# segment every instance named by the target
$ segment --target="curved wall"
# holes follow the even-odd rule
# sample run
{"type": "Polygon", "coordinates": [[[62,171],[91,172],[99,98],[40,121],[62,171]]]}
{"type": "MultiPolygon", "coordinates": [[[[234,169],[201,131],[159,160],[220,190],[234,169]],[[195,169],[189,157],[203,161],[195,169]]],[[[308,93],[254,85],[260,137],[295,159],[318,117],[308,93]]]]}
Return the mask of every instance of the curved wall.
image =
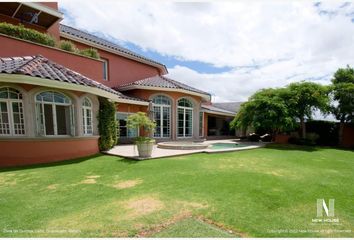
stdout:
{"type": "Polygon", "coordinates": [[[32,139],[0,139],[0,167],[21,166],[42,163],[47,163],[79,158],[95,154],[99,152],[98,145],[98,137],[85,137],[81,138],[64,138],[40,139],[36,138],[32,139]]]}

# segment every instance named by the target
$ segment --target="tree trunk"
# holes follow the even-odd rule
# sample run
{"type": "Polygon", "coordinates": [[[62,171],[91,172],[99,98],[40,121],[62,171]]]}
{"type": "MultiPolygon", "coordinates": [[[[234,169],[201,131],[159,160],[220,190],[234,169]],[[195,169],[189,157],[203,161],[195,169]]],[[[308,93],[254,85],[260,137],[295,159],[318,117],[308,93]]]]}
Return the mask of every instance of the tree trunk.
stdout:
{"type": "Polygon", "coordinates": [[[341,120],[339,125],[338,134],[338,145],[341,146],[342,146],[343,142],[343,134],[344,126],[344,122],[345,121],[341,120]]]}
{"type": "Polygon", "coordinates": [[[306,138],[306,125],[303,117],[300,118],[301,132],[301,136],[302,138],[306,138]]]}

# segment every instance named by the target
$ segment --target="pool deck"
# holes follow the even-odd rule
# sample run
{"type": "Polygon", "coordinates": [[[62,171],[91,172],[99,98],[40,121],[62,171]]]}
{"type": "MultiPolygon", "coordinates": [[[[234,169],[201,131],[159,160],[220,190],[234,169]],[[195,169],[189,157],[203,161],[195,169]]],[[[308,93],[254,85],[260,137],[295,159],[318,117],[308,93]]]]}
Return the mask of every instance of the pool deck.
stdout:
{"type": "Polygon", "coordinates": [[[204,143],[208,144],[219,143],[234,143],[236,142],[242,144],[248,145],[249,146],[234,148],[216,149],[212,149],[206,148],[208,149],[190,150],[183,150],[165,149],[159,148],[155,144],[152,152],[152,156],[149,158],[139,158],[137,149],[136,145],[131,144],[127,145],[118,145],[104,153],[117,156],[138,160],[152,159],[168,157],[175,156],[185,155],[197,153],[213,153],[228,152],[244,150],[259,148],[265,146],[265,143],[247,142],[240,142],[235,139],[228,139],[226,140],[215,140],[205,141],[204,143]]]}

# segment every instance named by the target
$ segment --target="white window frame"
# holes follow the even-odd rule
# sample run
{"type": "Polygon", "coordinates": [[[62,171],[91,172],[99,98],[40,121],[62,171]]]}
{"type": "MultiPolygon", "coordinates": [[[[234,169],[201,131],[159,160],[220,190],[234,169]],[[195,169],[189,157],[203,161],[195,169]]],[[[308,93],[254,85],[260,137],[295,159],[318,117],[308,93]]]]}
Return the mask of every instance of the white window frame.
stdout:
{"type": "Polygon", "coordinates": [[[25,136],[26,131],[25,128],[25,124],[24,107],[23,100],[17,99],[0,99],[0,102],[5,102],[5,103],[7,106],[7,112],[9,124],[9,129],[10,133],[8,134],[0,134],[0,136],[25,136]],[[24,127],[24,133],[22,134],[16,134],[15,131],[14,119],[13,112],[13,108],[12,103],[20,103],[22,106],[22,112],[19,113],[21,113],[23,117],[22,120],[24,127]]]}
{"type": "Polygon", "coordinates": [[[100,59],[103,60],[103,72],[104,70],[103,75],[103,80],[105,81],[109,81],[108,65],[109,63],[108,59],[100,59]],[[104,74],[105,73],[107,74],[104,74]]]}
{"type": "MultiPolygon", "coordinates": [[[[116,112],[116,121],[118,121],[118,123],[120,119],[118,119],[117,114],[127,115],[125,116],[129,117],[127,116],[131,115],[135,113],[127,112],[118,112],[120,111],[116,112]]],[[[123,136],[123,138],[120,134],[120,133],[119,131],[119,136],[117,137],[124,139],[131,139],[136,137],[132,137],[128,136],[129,130],[129,129],[126,125],[127,132],[127,136],[123,136]]],[[[137,138],[140,134],[140,130],[141,129],[137,128],[137,136],[136,136],[137,138]]],[[[120,127],[121,127],[119,123],[118,130],[118,132],[120,127]]]]}
{"type": "Polygon", "coordinates": [[[65,94],[61,92],[48,90],[49,91],[44,91],[40,92],[35,95],[36,112],[37,132],[38,134],[42,136],[49,137],[68,137],[74,135],[75,129],[74,131],[75,126],[74,115],[74,106],[70,97],[69,97],[65,94]],[[57,104],[59,106],[68,106],[70,109],[70,127],[69,132],[73,133],[71,134],[58,135],[57,123],[56,108],[57,104]],[[37,96],[45,92],[47,92],[58,93],[66,97],[70,100],[70,103],[63,103],[51,102],[41,101],[37,100],[37,96]],[[52,109],[53,125],[54,134],[52,135],[47,135],[46,132],[46,127],[44,111],[44,104],[51,105],[52,109]],[[40,116],[42,118],[43,126],[40,126],[41,124],[39,120],[40,116]],[[41,116],[40,111],[39,113],[39,108],[41,108],[43,115],[41,116]],[[43,129],[43,132],[40,130],[43,129]]]}
{"type": "Polygon", "coordinates": [[[177,111],[176,118],[177,122],[176,127],[176,132],[177,138],[192,138],[193,136],[194,128],[193,124],[194,120],[194,108],[192,107],[189,107],[179,106],[179,101],[183,100],[184,99],[190,102],[192,105],[193,107],[193,104],[190,100],[183,98],[182,98],[177,101],[177,111]],[[186,110],[191,110],[191,132],[190,136],[186,136],[186,110]],[[179,136],[179,113],[178,111],[179,109],[183,109],[183,136],[179,136]]]}
{"type": "Polygon", "coordinates": [[[92,136],[93,134],[93,115],[92,106],[92,102],[88,97],[84,97],[82,103],[82,111],[83,129],[83,135],[88,136],[92,136]],[[91,117],[91,133],[88,133],[88,126],[89,128],[87,121],[88,123],[87,109],[90,113],[91,117]],[[85,106],[84,104],[86,100],[90,103],[90,106],[85,106]]]}
{"type": "Polygon", "coordinates": [[[155,135],[156,131],[154,133],[154,137],[157,138],[164,138],[166,139],[171,138],[171,126],[172,116],[171,106],[172,102],[170,98],[163,95],[155,95],[153,99],[157,98],[158,97],[162,97],[166,98],[170,101],[170,105],[166,104],[159,104],[153,103],[152,106],[154,110],[154,112],[153,116],[155,121],[156,121],[155,116],[155,107],[158,107],[160,112],[160,136],[157,136],[155,135]],[[163,119],[164,121],[163,115],[163,111],[164,107],[169,109],[169,119],[168,117],[169,124],[169,132],[168,136],[163,136],[163,119]]]}

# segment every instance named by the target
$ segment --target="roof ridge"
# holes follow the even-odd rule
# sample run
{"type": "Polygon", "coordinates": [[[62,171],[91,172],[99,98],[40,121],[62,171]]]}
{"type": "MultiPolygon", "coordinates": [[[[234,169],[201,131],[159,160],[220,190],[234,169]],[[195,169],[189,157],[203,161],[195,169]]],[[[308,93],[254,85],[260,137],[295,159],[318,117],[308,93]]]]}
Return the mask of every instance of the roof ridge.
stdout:
{"type": "MultiPolygon", "coordinates": [[[[116,48],[123,52],[134,56],[151,62],[162,66],[166,66],[165,65],[152,59],[146,57],[142,55],[130,50],[127,48],[120,46],[120,45],[101,37],[95,35],[87,31],[76,28],[63,24],[60,23],[60,30],[62,32],[64,32],[69,34],[71,34],[65,31],[66,30],[61,29],[61,27],[68,28],[72,29],[72,30],[80,32],[88,35],[106,43],[107,44],[100,44],[94,41],[91,41],[97,44],[102,45],[109,48],[113,49],[116,48]],[[112,46],[106,46],[108,45],[114,45],[112,46]]],[[[84,37],[79,37],[82,38],[84,37]]]]}

